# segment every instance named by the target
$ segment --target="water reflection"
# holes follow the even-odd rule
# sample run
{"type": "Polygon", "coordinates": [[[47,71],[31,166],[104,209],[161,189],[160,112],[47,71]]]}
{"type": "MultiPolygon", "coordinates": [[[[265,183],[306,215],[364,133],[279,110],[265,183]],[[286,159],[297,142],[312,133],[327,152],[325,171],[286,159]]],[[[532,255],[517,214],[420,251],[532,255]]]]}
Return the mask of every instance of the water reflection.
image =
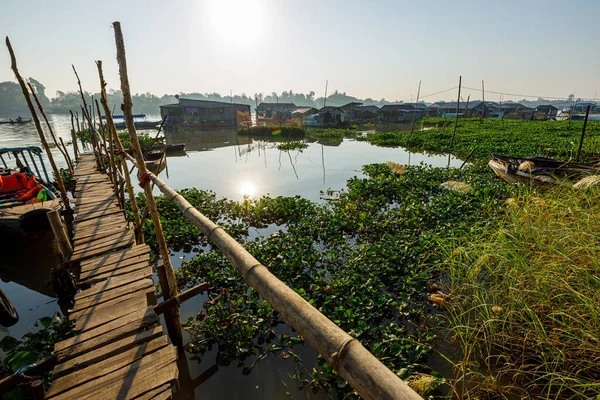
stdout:
{"type": "MultiPolygon", "coordinates": [[[[290,140],[285,137],[268,138],[239,135],[234,131],[222,130],[218,131],[188,131],[174,135],[167,135],[167,143],[172,144],[186,143],[187,157],[169,158],[169,177],[164,180],[175,189],[191,187],[215,191],[218,196],[242,201],[244,195],[257,196],[268,194],[275,196],[292,196],[299,195],[314,201],[320,201],[320,192],[329,189],[339,190],[344,188],[347,180],[355,176],[362,176],[361,167],[366,164],[393,161],[397,163],[413,165],[423,163],[445,168],[449,163],[446,155],[431,155],[410,152],[400,148],[383,148],[370,145],[369,143],[346,139],[307,141],[308,148],[300,150],[281,151],[276,148],[278,144],[290,140]],[[241,182],[251,182],[254,187],[253,192],[240,188],[241,182]]],[[[450,166],[460,166],[460,161],[451,157],[450,166]]]]}

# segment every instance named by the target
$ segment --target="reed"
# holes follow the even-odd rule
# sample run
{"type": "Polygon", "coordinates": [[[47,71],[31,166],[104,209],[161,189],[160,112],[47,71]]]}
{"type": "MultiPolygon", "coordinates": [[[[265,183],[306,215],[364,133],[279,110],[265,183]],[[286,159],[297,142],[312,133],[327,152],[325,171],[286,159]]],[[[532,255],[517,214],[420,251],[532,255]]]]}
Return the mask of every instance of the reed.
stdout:
{"type": "Polygon", "coordinates": [[[542,193],[527,192],[509,200],[506,213],[494,224],[478,235],[446,247],[446,263],[450,289],[451,306],[446,316],[451,335],[463,356],[456,361],[455,395],[461,398],[508,398],[594,398],[600,394],[600,308],[598,304],[600,289],[600,243],[596,237],[600,227],[600,204],[597,200],[600,190],[592,188],[584,191],[558,187],[542,193]]]}

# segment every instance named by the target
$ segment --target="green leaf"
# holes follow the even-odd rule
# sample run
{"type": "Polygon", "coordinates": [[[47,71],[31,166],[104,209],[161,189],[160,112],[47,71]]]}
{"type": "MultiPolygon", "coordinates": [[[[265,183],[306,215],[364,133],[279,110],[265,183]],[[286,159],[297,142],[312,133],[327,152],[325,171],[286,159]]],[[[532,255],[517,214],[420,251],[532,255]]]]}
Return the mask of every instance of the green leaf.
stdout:
{"type": "Polygon", "coordinates": [[[20,341],[11,336],[7,336],[0,340],[0,350],[7,352],[12,350],[21,343],[20,341]]]}
{"type": "Polygon", "coordinates": [[[52,318],[50,317],[44,317],[39,319],[35,322],[35,326],[40,327],[46,328],[52,324],[52,318]]]}
{"type": "Polygon", "coordinates": [[[39,354],[35,352],[31,351],[22,351],[15,354],[7,363],[14,373],[20,369],[37,362],[40,358],[39,354]]]}

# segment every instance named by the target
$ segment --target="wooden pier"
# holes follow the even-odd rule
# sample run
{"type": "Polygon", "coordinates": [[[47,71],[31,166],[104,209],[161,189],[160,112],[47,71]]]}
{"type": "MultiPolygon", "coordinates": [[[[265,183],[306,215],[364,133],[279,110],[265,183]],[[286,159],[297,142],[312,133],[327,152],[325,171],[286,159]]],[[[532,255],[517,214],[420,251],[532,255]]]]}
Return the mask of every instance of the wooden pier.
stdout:
{"type": "Polygon", "coordinates": [[[53,371],[53,382],[46,395],[46,399],[167,399],[172,397],[172,384],[178,379],[177,349],[169,343],[152,305],[155,301],[150,262],[150,248],[146,245],[136,245],[133,230],[129,228],[108,176],[97,171],[94,154],[82,154],[74,175],[76,182],[74,209],[75,213],[73,247],[71,266],[80,265],[79,286],[84,289],[75,295],[75,303],[70,318],[75,322],[78,335],[56,344],[55,351],[59,362],[53,371]]]}

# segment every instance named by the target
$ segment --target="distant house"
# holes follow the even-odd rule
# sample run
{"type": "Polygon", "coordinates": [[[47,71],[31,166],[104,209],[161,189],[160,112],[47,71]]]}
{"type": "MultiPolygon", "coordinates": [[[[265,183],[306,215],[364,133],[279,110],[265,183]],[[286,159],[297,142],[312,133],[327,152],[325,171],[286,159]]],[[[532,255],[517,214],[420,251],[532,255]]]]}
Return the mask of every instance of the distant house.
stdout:
{"type": "Polygon", "coordinates": [[[573,108],[573,112],[586,112],[588,106],[591,106],[591,110],[594,110],[597,106],[597,104],[592,102],[579,102],[575,104],[573,108]]]}
{"type": "Polygon", "coordinates": [[[296,110],[292,112],[292,117],[293,119],[298,118],[303,118],[309,115],[318,114],[319,110],[313,107],[305,107],[301,106],[296,108],[296,110]]]}
{"type": "Polygon", "coordinates": [[[251,110],[249,105],[224,102],[178,98],[178,103],[160,106],[161,118],[167,117],[166,126],[183,125],[197,125],[201,127],[238,127],[240,119],[245,121],[249,120],[251,110]]]}
{"type": "Polygon", "coordinates": [[[544,117],[549,118],[554,118],[557,116],[558,112],[558,108],[552,105],[540,105],[535,108],[535,110],[539,113],[541,113],[544,117]]]}
{"type": "Polygon", "coordinates": [[[352,121],[359,122],[373,119],[377,117],[378,107],[373,105],[371,106],[364,106],[359,102],[352,102],[339,107],[345,112],[347,121],[352,121]]]}
{"type": "Polygon", "coordinates": [[[379,111],[380,120],[383,122],[409,122],[413,120],[417,120],[423,118],[427,112],[427,106],[422,103],[403,103],[401,104],[390,104],[382,106],[379,111]]]}
{"type": "MultiPolygon", "coordinates": [[[[484,110],[485,110],[485,117],[493,118],[498,109],[498,104],[493,102],[483,102],[479,100],[475,100],[467,102],[460,102],[458,112],[459,117],[472,118],[476,118],[481,117],[484,110]]],[[[456,115],[456,110],[457,102],[436,102],[429,106],[428,111],[429,109],[428,115],[444,116],[451,117],[456,115]]]]}
{"type": "Polygon", "coordinates": [[[324,122],[334,121],[339,123],[340,122],[345,122],[350,120],[349,116],[342,108],[333,106],[325,106],[319,110],[319,114],[323,114],[324,118],[323,117],[324,122]]]}
{"type": "Polygon", "coordinates": [[[265,102],[259,104],[256,108],[257,121],[264,120],[271,120],[284,121],[288,120],[292,118],[292,113],[298,108],[295,104],[291,103],[263,103],[265,102]]]}

